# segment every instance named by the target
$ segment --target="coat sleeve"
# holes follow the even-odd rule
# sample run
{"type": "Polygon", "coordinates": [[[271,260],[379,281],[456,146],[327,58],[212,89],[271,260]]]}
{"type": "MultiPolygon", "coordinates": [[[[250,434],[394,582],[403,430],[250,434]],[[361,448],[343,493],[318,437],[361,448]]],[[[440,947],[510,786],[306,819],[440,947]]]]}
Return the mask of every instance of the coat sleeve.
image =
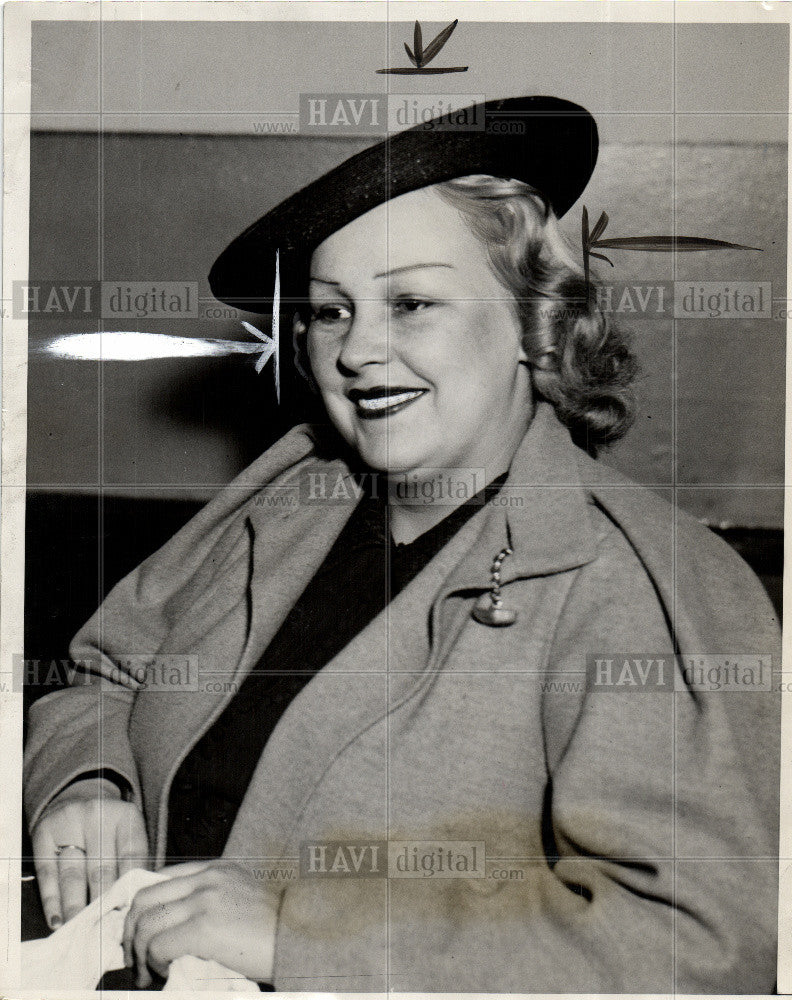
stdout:
{"type": "Polygon", "coordinates": [[[741,560],[719,540],[680,524],[677,555],[666,579],[651,575],[614,531],[599,560],[580,572],[554,645],[553,669],[575,672],[586,654],[611,654],[615,672],[599,690],[591,674],[575,706],[550,693],[545,704],[549,775],[547,868],[543,874],[536,919],[526,927],[532,970],[545,982],[553,965],[569,972],[564,989],[579,991],[770,993],[774,988],[776,953],[780,699],[772,688],[771,659],[779,653],[775,616],[759,582],[741,560]],[[701,690],[718,684],[680,668],[701,663],[704,655],[715,661],[755,665],[760,658],[766,669],[760,688],[757,674],[742,672],[731,690],[701,690]],[[671,649],[672,633],[682,661],[667,660],[675,675],[660,687],[656,673],[645,686],[633,665],[616,685],[625,654],[646,660],[671,649]]]}
{"type": "Polygon", "coordinates": [[[137,769],[128,737],[129,720],[147,663],[155,660],[180,608],[189,606],[190,594],[200,592],[203,565],[219,550],[234,544],[231,536],[245,530],[237,518],[218,531],[219,526],[209,527],[205,509],[157,552],[114,587],[98,610],[74,637],[69,650],[74,667],[69,686],[34,702],[29,710],[24,785],[27,817],[32,828],[46,804],[72,781],[89,772],[105,771],[127,788],[130,798],[143,808],[137,769]]]}
{"type": "Polygon", "coordinates": [[[129,720],[140,685],[138,671],[147,658],[155,658],[182,612],[202,594],[210,580],[246,541],[245,505],[261,486],[299,461],[311,449],[311,439],[300,426],[279,441],[204,508],[163,547],[115,586],[92,618],[79,630],[70,647],[70,656],[76,667],[68,687],[35,701],[29,711],[24,770],[24,800],[29,826],[33,826],[47,803],[68,784],[86,773],[103,770],[127,785],[130,798],[143,807],[137,768],[128,736],[129,720]]]}

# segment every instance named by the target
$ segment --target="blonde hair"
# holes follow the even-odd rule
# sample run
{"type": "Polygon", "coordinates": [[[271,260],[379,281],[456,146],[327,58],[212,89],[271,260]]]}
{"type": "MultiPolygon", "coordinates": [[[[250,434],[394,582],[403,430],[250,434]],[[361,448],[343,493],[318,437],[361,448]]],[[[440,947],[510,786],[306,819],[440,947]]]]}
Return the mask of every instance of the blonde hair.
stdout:
{"type": "Polygon", "coordinates": [[[625,334],[610,323],[597,304],[595,279],[586,284],[583,271],[560,232],[556,216],[542,195],[524,182],[476,174],[437,184],[432,189],[461,212],[474,236],[486,247],[494,273],[512,295],[521,325],[535,393],[550,402],[579,445],[592,454],[621,437],[633,422],[636,404],[630,387],[639,369],[625,334]]]}

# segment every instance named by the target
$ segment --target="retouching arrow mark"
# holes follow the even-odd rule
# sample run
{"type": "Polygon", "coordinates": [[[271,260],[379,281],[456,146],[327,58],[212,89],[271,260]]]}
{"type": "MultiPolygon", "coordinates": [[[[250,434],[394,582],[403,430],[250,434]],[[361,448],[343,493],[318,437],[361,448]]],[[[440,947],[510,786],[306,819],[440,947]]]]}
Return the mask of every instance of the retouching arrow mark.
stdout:
{"type": "Polygon", "coordinates": [[[264,343],[256,346],[256,351],[260,354],[255,363],[255,369],[257,373],[261,373],[266,363],[275,352],[276,348],[276,342],[268,335],[259,330],[251,324],[245,321],[241,321],[241,325],[250,333],[264,343]]]}
{"type": "Polygon", "coordinates": [[[271,338],[246,321],[241,321],[242,326],[250,333],[264,343],[255,366],[256,372],[260,373],[268,360],[274,353],[274,373],[277,401],[280,402],[280,373],[279,338],[280,286],[279,252],[276,252],[275,274],[273,300],[272,327],[271,338]]]}
{"type": "Polygon", "coordinates": [[[259,374],[270,357],[275,356],[275,377],[277,398],[280,403],[280,373],[277,312],[273,320],[273,337],[266,335],[247,322],[241,321],[241,325],[257,339],[255,343],[213,338],[185,337],[142,331],[102,331],[65,334],[47,341],[30,344],[30,353],[63,359],[106,362],[115,361],[123,362],[196,357],[221,357],[239,354],[258,355],[254,368],[259,374]]]}
{"type": "Polygon", "coordinates": [[[280,404],[279,316],[280,295],[279,250],[276,259],[271,337],[265,334],[247,321],[239,321],[244,329],[255,337],[258,343],[246,343],[215,338],[185,337],[142,331],[101,331],[67,334],[30,345],[29,352],[64,359],[98,361],[139,361],[159,359],[191,357],[218,357],[239,354],[258,354],[254,369],[258,375],[274,354],[274,375],[277,400],[280,404]]]}
{"type": "Polygon", "coordinates": [[[93,361],[118,361],[125,362],[197,357],[223,357],[238,354],[259,354],[263,350],[273,353],[267,336],[267,346],[255,343],[200,337],[185,337],[142,331],[98,331],[67,334],[46,341],[30,344],[29,352],[63,359],[93,361]]]}

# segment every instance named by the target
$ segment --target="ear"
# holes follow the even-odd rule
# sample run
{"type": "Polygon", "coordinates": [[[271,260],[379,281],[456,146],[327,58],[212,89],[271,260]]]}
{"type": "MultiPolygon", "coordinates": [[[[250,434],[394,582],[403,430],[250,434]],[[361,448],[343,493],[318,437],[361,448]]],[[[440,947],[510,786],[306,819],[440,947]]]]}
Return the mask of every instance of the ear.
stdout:
{"type": "Polygon", "coordinates": [[[307,339],[305,335],[308,329],[307,325],[302,318],[299,311],[295,311],[292,318],[292,341],[294,349],[294,362],[298,372],[307,383],[313,392],[318,393],[318,388],[310,368],[310,363],[307,350],[307,339]]]}

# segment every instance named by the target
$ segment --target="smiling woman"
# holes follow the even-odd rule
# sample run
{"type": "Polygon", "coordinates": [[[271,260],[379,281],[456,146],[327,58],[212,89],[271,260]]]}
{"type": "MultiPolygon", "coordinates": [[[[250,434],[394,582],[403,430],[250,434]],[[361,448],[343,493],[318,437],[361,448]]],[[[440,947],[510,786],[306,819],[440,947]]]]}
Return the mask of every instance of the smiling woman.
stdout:
{"type": "Polygon", "coordinates": [[[123,947],[143,986],[183,954],[208,958],[276,990],[540,992],[771,992],[775,977],[779,706],[770,686],[779,635],[773,609],[747,566],[701,526],[595,458],[630,427],[635,361],[626,340],[598,309],[595,285],[561,240],[556,221],[580,196],[595,165],[598,130],[585,109],[553,98],[527,97],[479,106],[476,120],[518,116],[522,131],[412,129],[365,150],[277,206],[232,242],[209,277],[218,299],[276,311],[280,289],[267,285],[277,261],[294,327],[297,364],[321,399],[325,419],[293,428],[149,560],[119,584],[71,644],[80,682],[33,705],[27,751],[26,801],[45,910],[52,924],[71,916],[135,859],[166,868],[172,878],[139,892],[127,917],[123,947]],[[168,654],[187,657],[199,667],[199,689],[155,691],[128,669],[131,651],[155,664],[168,654]]]}
{"type": "MultiPolygon", "coordinates": [[[[369,211],[325,240],[312,255],[307,353],[312,372],[333,425],[369,468],[392,474],[410,474],[423,478],[440,469],[482,469],[484,483],[505,472],[533,413],[530,381],[515,302],[488,265],[486,247],[472,236],[461,214],[430,189],[406,194],[369,211]],[[432,262],[416,260],[416,251],[427,246],[449,257],[432,262]]],[[[396,541],[411,540],[408,524],[419,535],[419,521],[396,505],[392,511],[396,541]]],[[[441,506],[421,511],[420,527],[429,527],[425,514],[441,519],[446,510],[441,506]]]]}
{"type": "MultiPolygon", "coordinates": [[[[535,393],[550,400],[578,439],[595,455],[598,445],[616,440],[630,425],[633,407],[628,388],[637,366],[623,338],[593,306],[582,275],[560,235],[552,209],[526,184],[483,176],[463,178],[405,194],[367,212],[325,240],[312,255],[309,314],[295,323],[298,339],[307,332],[308,366],[336,429],[372,469],[428,478],[434,469],[482,469],[485,483],[505,471],[531,420],[535,393]],[[412,261],[425,247],[442,248],[452,260],[412,261]],[[372,381],[387,370],[387,385],[372,381]],[[388,420],[409,409],[402,420],[388,420]]],[[[392,532],[398,541],[410,540],[409,522],[426,529],[444,508],[402,516],[401,504],[393,503],[392,532]]]]}

